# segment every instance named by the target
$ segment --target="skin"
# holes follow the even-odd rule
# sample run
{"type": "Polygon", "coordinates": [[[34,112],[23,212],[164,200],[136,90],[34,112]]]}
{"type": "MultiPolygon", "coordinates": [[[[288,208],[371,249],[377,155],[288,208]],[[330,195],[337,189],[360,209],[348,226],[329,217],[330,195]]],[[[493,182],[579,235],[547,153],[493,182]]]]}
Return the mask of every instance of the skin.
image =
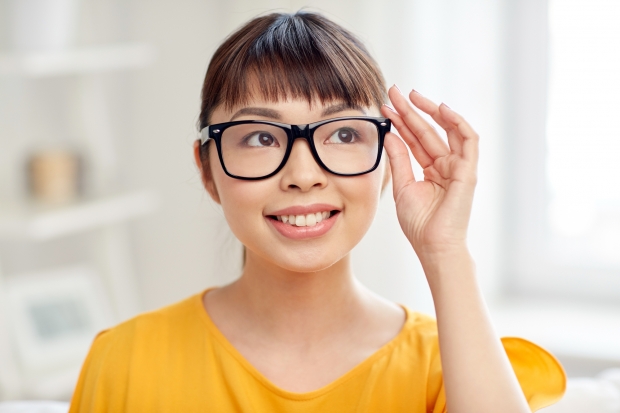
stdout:
{"type": "MultiPolygon", "coordinates": [[[[390,161],[371,173],[356,177],[339,177],[322,170],[315,162],[305,141],[297,140],[286,166],[276,176],[260,181],[235,180],[224,174],[213,146],[207,166],[201,163],[198,142],[194,147],[194,154],[206,188],[213,199],[221,205],[231,229],[246,247],[246,265],[239,280],[204,295],[204,306],[216,325],[238,351],[259,371],[277,386],[293,392],[308,392],[327,385],[353,368],[396,336],[406,319],[402,308],[377,296],[359,284],[352,275],[350,251],[361,239],[372,222],[384,182],[389,178],[388,165],[393,179],[393,193],[400,225],[422,263],[435,303],[447,401],[451,412],[530,412],[499,339],[494,332],[476,280],[474,264],[467,247],[466,237],[476,179],[478,155],[478,136],[463,118],[443,104],[439,106],[415,92],[405,97],[393,86],[388,94],[395,108],[384,105],[380,110],[382,115],[391,119],[403,140],[393,133],[387,134],[384,146],[390,161]],[[294,205],[307,205],[314,203],[329,203],[342,209],[338,221],[328,233],[319,238],[294,241],[283,237],[269,226],[264,216],[272,211],[294,205]],[[447,145],[413,107],[430,115],[447,132],[447,145]],[[417,182],[413,174],[409,151],[424,169],[424,179],[417,182]]],[[[331,117],[362,114],[377,116],[378,109],[347,109],[324,117],[323,111],[332,104],[294,100],[271,102],[254,99],[245,106],[276,110],[280,119],[248,113],[235,119],[263,119],[295,124],[304,124],[331,117]]],[[[210,123],[228,122],[239,108],[228,111],[217,107],[210,123]]]]}

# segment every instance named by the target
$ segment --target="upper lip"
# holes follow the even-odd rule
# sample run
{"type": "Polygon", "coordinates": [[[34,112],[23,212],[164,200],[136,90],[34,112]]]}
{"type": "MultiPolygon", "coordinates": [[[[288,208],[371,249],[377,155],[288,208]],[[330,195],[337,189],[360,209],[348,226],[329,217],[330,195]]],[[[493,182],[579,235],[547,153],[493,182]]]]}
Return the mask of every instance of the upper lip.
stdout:
{"type": "Polygon", "coordinates": [[[275,211],[271,212],[265,215],[305,215],[320,212],[326,211],[341,210],[337,207],[329,204],[318,203],[305,206],[299,205],[289,207],[275,211]]]}

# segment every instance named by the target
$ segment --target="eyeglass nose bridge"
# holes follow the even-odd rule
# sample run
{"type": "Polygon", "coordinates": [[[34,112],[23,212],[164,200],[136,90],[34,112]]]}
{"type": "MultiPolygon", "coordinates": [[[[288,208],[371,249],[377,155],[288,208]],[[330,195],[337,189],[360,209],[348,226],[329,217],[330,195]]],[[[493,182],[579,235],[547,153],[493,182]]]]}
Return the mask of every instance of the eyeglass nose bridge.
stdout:
{"type": "Polygon", "coordinates": [[[287,163],[296,139],[300,138],[306,140],[310,150],[312,156],[317,164],[324,169],[329,170],[324,164],[320,158],[316,150],[311,138],[310,124],[306,124],[304,125],[290,125],[291,135],[290,144],[285,155],[282,165],[283,166],[287,163]]]}
{"type": "Polygon", "coordinates": [[[307,124],[305,125],[291,125],[291,128],[293,141],[298,138],[302,138],[309,139],[309,125],[307,124]]]}

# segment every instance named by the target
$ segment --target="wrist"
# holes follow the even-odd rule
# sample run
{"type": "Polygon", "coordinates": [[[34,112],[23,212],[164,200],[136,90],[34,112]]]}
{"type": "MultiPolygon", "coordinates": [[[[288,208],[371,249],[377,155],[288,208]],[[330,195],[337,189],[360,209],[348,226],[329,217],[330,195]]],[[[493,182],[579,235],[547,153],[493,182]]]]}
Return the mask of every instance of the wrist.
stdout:
{"type": "Polygon", "coordinates": [[[448,249],[434,250],[427,250],[417,254],[419,258],[431,290],[433,293],[444,289],[440,286],[448,284],[453,285],[463,282],[470,283],[475,282],[475,263],[467,247],[462,246],[448,249]]]}
{"type": "Polygon", "coordinates": [[[459,243],[436,245],[431,246],[429,245],[425,245],[414,249],[418,257],[422,263],[426,262],[430,263],[450,261],[457,259],[471,258],[468,247],[465,241],[459,243]]]}

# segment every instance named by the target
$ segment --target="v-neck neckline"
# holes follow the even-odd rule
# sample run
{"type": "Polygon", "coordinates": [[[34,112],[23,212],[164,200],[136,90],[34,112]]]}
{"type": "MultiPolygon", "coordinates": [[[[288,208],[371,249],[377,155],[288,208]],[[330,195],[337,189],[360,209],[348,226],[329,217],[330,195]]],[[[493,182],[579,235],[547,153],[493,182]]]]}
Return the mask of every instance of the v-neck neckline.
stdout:
{"type": "Polygon", "coordinates": [[[327,393],[370,368],[376,361],[395,347],[409,331],[414,318],[407,307],[400,305],[405,312],[406,319],[401,329],[397,335],[365,359],[363,360],[341,376],[324,386],[308,392],[293,392],[283,389],[276,385],[267,378],[238,351],[213,322],[204,305],[204,295],[216,288],[210,288],[196,295],[194,301],[199,315],[201,319],[206,325],[209,332],[230,355],[249,373],[264,386],[272,392],[284,398],[292,400],[307,400],[316,398],[327,393]]]}

